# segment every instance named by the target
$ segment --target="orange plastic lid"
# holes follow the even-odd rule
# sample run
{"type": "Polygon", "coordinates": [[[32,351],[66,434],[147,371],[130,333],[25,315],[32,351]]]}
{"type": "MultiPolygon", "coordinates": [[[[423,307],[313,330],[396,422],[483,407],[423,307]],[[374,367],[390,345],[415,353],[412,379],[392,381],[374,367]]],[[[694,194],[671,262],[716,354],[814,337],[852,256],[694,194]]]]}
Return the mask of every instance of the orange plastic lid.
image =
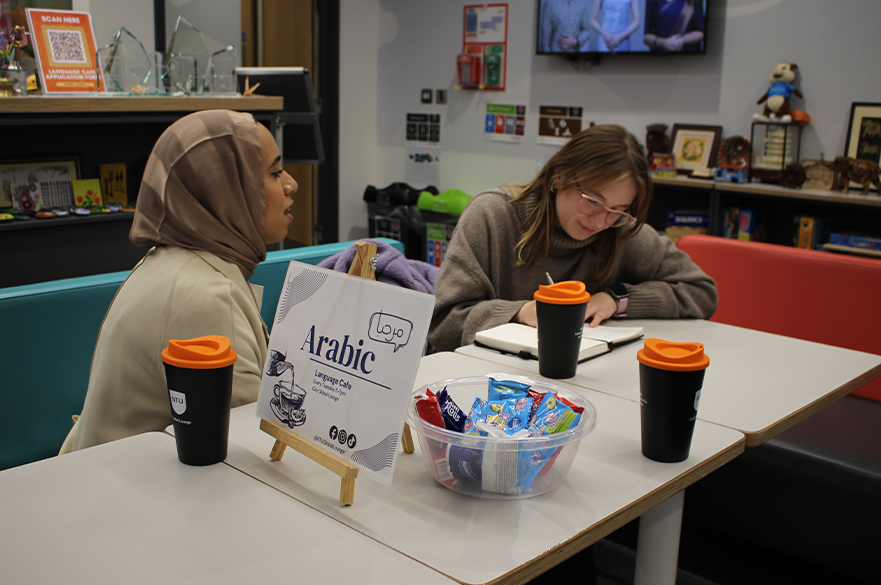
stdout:
{"type": "Polygon", "coordinates": [[[193,369],[212,369],[225,367],[235,363],[238,354],[231,348],[231,342],[227,337],[220,335],[209,335],[186,340],[169,340],[169,346],[161,352],[161,359],[167,364],[179,367],[193,369]]]}
{"type": "Polygon", "coordinates": [[[709,365],[709,358],[704,352],[704,344],[693,342],[676,343],[654,338],[647,338],[644,343],[644,348],[638,351],[637,358],[640,363],[654,368],[672,371],[694,371],[704,369],[709,365]]]}
{"type": "Polygon", "coordinates": [[[551,285],[540,285],[539,290],[534,293],[534,299],[543,303],[554,304],[571,305],[585,303],[590,299],[590,294],[586,292],[586,288],[584,283],[579,281],[562,281],[551,285]]]}

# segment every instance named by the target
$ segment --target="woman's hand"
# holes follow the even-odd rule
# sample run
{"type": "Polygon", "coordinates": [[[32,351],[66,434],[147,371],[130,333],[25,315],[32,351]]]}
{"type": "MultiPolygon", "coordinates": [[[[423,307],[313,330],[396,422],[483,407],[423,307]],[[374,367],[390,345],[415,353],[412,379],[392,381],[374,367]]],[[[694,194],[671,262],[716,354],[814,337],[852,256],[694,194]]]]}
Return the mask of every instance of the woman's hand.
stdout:
{"type": "Polygon", "coordinates": [[[605,42],[609,50],[615,50],[620,43],[621,39],[619,36],[605,31],[602,35],[605,42]]]}
{"type": "Polygon", "coordinates": [[[529,325],[533,327],[537,327],[536,301],[532,300],[525,303],[518,311],[513,320],[514,322],[529,325]]]}
{"type": "Polygon", "coordinates": [[[678,52],[682,51],[684,44],[684,40],[682,35],[675,35],[664,39],[660,39],[660,42],[665,49],[671,52],[678,52]]]}
{"type": "Polygon", "coordinates": [[[558,40],[558,45],[561,50],[565,51],[569,51],[575,49],[578,45],[578,40],[575,36],[568,34],[563,34],[558,40]]]}
{"type": "Polygon", "coordinates": [[[612,296],[605,292],[599,292],[591,296],[587,306],[585,322],[589,322],[589,327],[595,327],[601,324],[602,321],[610,318],[616,313],[618,308],[617,303],[612,296]]]}

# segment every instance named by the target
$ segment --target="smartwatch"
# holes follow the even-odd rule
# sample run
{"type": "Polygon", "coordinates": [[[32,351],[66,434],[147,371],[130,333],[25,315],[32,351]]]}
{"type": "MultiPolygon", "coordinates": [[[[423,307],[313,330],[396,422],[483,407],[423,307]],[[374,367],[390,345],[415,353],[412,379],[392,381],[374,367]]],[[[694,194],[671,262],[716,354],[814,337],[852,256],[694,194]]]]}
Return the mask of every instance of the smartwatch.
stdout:
{"type": "Polygon", "coordinates": [[[629,298],[629,294],[626,287],[622,284],[615,284],[606,288],[606,292],[617,302],[617,312],[612,316],[618,318],[621,317],[626,317],[629,298]]]}

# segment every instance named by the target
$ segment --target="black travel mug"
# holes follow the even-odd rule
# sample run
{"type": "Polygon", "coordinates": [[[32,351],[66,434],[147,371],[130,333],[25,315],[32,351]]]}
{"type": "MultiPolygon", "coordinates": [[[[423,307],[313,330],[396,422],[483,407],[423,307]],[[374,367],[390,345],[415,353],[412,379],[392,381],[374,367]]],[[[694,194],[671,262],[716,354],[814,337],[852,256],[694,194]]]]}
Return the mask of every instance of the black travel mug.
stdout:
{"type": "Polygon", "coordinates": [[[709,359],[704,352],[704,346],[699,343],[677,343],[651,338],[645,340],[644,348],[637,353],[640,377],[640,404],[642,453],[645,457],[662,462],[679,462],[688,458],[701,394],[705,371],[709,364],[709,359]]]}
{"type": "Polygon", "coordinates": [[[587,305],[590,297],[583,282],[575,281],[564,281],[551,285],[540,285],[538,291],[533,295],[536,300],[539,372],[542,376],[550,378],[569,378],[575,375],[578,361],[587,305]]]}
{"type": "Polygon", "coordinates": [[[227,457],[233,370],[237,356],[228,338],[218,335],[212,335],[186,340],[170,340],[167,348],[162,351],[162,359],[164,363],[173,425],[179,460],[188,465],[209,465],[223,461],[227,457]]]}

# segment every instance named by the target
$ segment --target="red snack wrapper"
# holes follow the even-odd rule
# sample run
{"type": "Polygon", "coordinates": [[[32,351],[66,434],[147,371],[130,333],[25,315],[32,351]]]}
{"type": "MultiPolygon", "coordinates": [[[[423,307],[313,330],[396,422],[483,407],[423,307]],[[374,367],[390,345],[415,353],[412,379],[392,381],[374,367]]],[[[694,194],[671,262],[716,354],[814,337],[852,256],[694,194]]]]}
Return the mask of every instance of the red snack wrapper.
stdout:
{"type": "Polygon", "coordinates": [[[422,419],[436,426],[444,428],[444,421],[437,398],[430,390],[426,398],[418,399],[416,405],[417,412],[422,419]]]}
{"type": "Polygon", "coordinates": [[[584,410],[584,407],[578,406],[574,404],[570,401],[563,397],[555,393],[555,395],[558,399],[570,408],[577,414],[583,414],[584,410]]]}
{"type": "MultiPolygon", "coordinates": [[[[450,471],[447,447],[444,443],[427,438],[426,442],[432,463],[440,482],[448,486],[453,484],[454,478],[450,471]]],[[[437,399],[434,393],[426,389],[426,397],[417,399],[416,404],[417,412],[422,419],[429,423],[441,428],[445,428],[443,416],[437,399]]]]}

